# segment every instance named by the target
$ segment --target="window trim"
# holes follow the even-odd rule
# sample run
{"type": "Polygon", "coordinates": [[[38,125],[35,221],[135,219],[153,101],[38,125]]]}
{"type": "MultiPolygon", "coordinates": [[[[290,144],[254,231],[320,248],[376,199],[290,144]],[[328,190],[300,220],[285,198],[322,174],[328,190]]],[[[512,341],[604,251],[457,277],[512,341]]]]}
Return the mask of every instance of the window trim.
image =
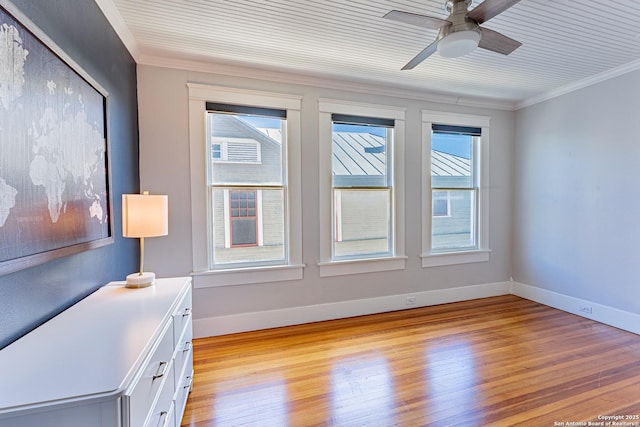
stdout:
{"type": "Polygon", "coordinates": [[[189,101],[189,135],[190,157],[192,260],[193,266],[194,288],[201,288],[270,282],[302,279],[304,266],[302,262],[302,238],[301,155],[301,120],[300,116],[301,96],[258,91],[187,82],[189,101]],[[206,102],[287,110],[287,152],[285,174],[285,183],[287,203],[285,234],[288,241],[288,263],[281,265],[270,265],[231,269],[217,270],[209,270],[209,240],[207,224],[208,220],[207,195],[207,162],[211,161],[206,152],[206,102]]]}
{"type": "Polygon", "coordinates": [[[320,277],[326,277],[342,275],[405,269],[406,260],[405,251],[404,178],[405,108],[371,104],[365,104],[333,99],[321,98],[317,101],[319,105],[319,190],[320,210],[319,214],[320,228],[320,260],[318,264],[320,277]],[[334,237],[332,229],[332,186],[331,179],[327,179],[327,171],[331,171],[332,145],[325,142],[332,142],[332,114],[389,119],[394,120],[393,186],[392,193],[391,210],[395,227],[392,227],[391,235],[393,251],[391,256],[338,260],[332,259],[332,241],[334,237]]]}
{"type": "Polygon", "coordinates": [[[490,125],[491,117],[434,111],[430,110],[422,110],[422,252],[420,256],[423,268],[438,266],[489,261],[490,252],[489,231],[489,216],[490,184],[489,180],[490,162],[489,154],[490,140],[490,125]],[[433,124],[481,128],[480,142],[474,149],[475,163],[474,167],[478,168],[477,181],[478,192],[477,201],[477,248],[470,250],[466,248],[444,252],[433,252],[431,248],[432,220],[431,155],[431,140],[433,124]]]}

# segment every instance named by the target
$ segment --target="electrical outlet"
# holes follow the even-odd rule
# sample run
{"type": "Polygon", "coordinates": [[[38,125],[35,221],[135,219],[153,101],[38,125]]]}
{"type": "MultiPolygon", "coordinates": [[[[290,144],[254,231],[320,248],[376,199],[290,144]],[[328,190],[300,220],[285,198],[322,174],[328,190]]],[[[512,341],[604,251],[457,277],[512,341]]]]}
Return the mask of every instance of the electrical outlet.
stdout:
{"type": "Polygon", "coordinates": [[[416,297],[414,296],[407,296],[406,299],[406,305],[415,305],[416,303],[416,297]]]}
{"type": "Polygon", "coordinates": [[[579,308],[580,312],[591,314],[592,314],[592,307],[590,306],[582,306],[582,304],[579,308]]]}

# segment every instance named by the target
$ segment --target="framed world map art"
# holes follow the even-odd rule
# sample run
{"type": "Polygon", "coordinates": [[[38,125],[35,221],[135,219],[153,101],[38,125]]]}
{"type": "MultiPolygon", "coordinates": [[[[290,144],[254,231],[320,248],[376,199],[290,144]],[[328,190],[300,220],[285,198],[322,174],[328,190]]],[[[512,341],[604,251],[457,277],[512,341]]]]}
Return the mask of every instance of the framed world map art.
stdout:
{"type": "Polygon", "coordinates": [[[107,150],[106,119],[107,93],[8,0],[0,0],[0,274],[6,274],[63,256],[113,243],[107,150]]]}

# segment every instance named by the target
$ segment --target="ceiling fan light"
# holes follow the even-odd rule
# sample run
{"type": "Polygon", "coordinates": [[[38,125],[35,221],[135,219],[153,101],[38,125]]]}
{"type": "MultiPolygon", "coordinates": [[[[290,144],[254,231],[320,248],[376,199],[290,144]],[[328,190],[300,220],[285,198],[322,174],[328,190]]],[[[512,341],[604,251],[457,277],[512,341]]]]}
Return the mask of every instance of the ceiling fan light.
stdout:
{"type": "Polygon", "coordinates": [[[468,30],[464,30],[448,34],[448,35],[438,41],[437,48],[439,55],[446,58],[453,58],[463,56],[470,53],[477,48],[481,37],[481,35],[478,31],[468,30]]]}

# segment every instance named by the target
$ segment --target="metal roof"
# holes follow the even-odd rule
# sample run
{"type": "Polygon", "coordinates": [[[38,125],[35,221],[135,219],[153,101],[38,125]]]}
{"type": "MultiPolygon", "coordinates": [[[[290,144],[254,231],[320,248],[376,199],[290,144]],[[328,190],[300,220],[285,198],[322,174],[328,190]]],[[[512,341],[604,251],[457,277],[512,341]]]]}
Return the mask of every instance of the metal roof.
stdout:
{"type": "Polygon", "coordinates": [[[381,176],[386,173],[386,155],[384,151],[379,153],[375,152],[367,152],[364,148],[370,148],[384,146],[385,142],[384,138],[368,133],[342,132],[334,132],[332,140],[333,146],[332,162],[334,175],[354,175],[381,176]]]}
{"type": "MultiPolygon", "coordinates": [[[[334,132],[332,140],[333,146],[332,162],[334,175],[371,176],[382,176],[386,170],[386,152],[375,152],[375,147],[383,147],[385,142],[384,138],[370,133],[350,132],[334,132]]],[[[439,151],[432,150],[431,154],[432,176],[471,176],[471,164],[470,159],[439,151]]],[[[271,128],[259,128],[258,130],[276,140],[280,140],[280,130],[271,128]]]]}
{"type": "Polygon", "coordinates": [[[433,176],[471,176],[471,164],[470,160],[462,157],[440,151],[432,150],[431,153],[431,172],[433,176]]]}

